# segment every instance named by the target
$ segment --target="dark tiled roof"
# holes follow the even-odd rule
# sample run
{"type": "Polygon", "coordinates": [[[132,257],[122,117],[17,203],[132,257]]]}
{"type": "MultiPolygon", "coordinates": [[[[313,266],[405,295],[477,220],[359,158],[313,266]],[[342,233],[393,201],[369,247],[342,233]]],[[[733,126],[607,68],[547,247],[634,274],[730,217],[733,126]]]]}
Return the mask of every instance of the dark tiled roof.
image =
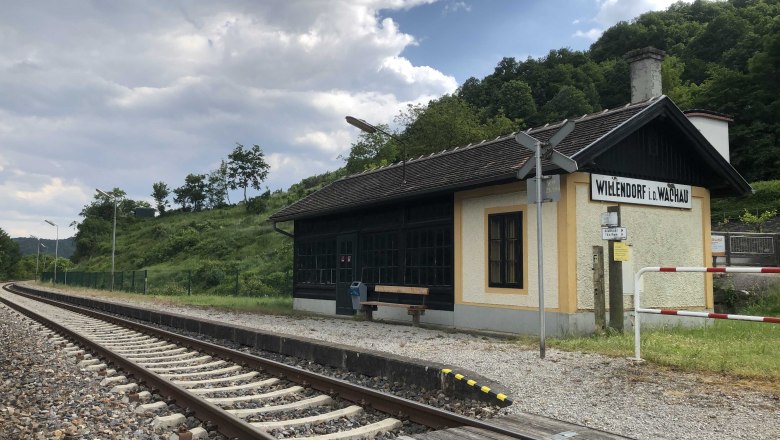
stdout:
{"type": "MultiPolygon", "coordinates": [[[[530,152],[519,145],[514,133],[469,146],[455,148],[420,158],[411,159],[406,161],[406,183],[402,184],[403,171],[401,163],[345,177],[314,193],[282,209],[271,216],[271,221],[283,221],[349,209],[354,207],[435,192],[467,187],[512,178],[520,166],[531,156],[530,152]]],[[[577,118],[574,131],[561,142],[556,149],[567,156],[573,156],[595,143],[616,128],[660,100],[652,100],[577,118]]],[[[559,122],[525,132],[542,141],[547,141],[563,123],[559,122]]]]}

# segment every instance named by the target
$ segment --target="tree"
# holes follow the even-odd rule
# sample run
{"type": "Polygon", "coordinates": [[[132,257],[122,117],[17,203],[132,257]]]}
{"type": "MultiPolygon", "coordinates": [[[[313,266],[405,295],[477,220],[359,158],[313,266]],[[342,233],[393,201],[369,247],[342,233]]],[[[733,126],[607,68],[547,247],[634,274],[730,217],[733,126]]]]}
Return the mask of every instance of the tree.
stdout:
{"type": "Polygon", "coordinates": [[[777,209],[771,210],[767,210],[759,214],[754,215],[754,214],[745,209],[739,218],[743,223],[752,225],[756,227],[757,232],[762,232],[762,228],[765,223],[777,216],[778,211],[777,209]]]}
{"type": "Polygon", "coordinates": [[[244,203],[247,203],[247,188],[251,187],[256,190],[260,190],[262,182],[267,178],[270,166],[265,160],[263,151],[257,144],[250,149],[245,150],[243,144],[237,143],[235,149],[228,155],[229,161],[227,165],[227,181],[230,189],[243,188],[244,203]]]}
{"type": "Polygon", "coordinates": [[[166,208],[170,206],[167,200],[168,196],[170,195],[170,191],[166,183],[161,181],[153,184],[153,193],[151,194],[154,199],[155,200],[158,212],[162,215],[166,212],[166,208]]]}
{"type": "MultiPolygon", "coordinates": [[[[360,172],[373,167],[389,164],[401,159],[400,152],[401,148],[396,140],[378,131],[373,133],[361,132],[357,141],[352,144],[349,155],[341,158],[346,162],[345,166],[347,173],[352,174],[360,172]]],[[[381,130],[388,131],[389,127],[386,125],[377,125],[381,130]]]]}
{"type": "Polygon", "coordinates": [[[428,154],[437,152],[457,146],[462,146],[512,132],[519,125],[502,114],[489,118],[483,123],[477,111],[462,99],[453,95],[446,95],[432,101],[426,106],[409,106],[406,113],[398,116],[397,121],[408,123],[400,138],[406,143],[408,158],[423,154],[428,154]]]}
{"type": "Polygon", "coordinates": [[[206,175],[200,174],[192,174],[186,176],[184,185],[173,190],[175,196],[174,201],[182,206],[183,211],[201,211],[207,198],[206,189],[207,191],[206,175]]]}
{"type": "Polygon", "coordinates": [[[15,276],[17,264],[21,257],[18,244],[12,240],[10,236],[0,227],[0,280],[8,280],[15,276]]]}
{"type": "Polygon", "coordinates": [[[221,161],[220,167],[209,173],[207,177],[207,187],[206,191],[208,207],[213,208],[217,208],[225,206],[227,201],[229,205],[227,174],[227,164],[225,161],[221,161]]]}
{"type": "Polygon", "coordinates": [[[536,105],[533,98],[531,90],[528,84],[523,81],[515,79],[507,82],[501,86],[498,100],[498,104],[501,112],[507,117],[511,119],[526,119],[534,115],[537,111],[536,105]]]}
{"type": "Polygon", "coordinates": [[[571,117],[578,117],[593,111],[592,107],[589,103],[584,93],[572,86],[564,86],[559,91],[550,101],[546,103],[542,109],[548,120],[558,120],[571,117]]]}

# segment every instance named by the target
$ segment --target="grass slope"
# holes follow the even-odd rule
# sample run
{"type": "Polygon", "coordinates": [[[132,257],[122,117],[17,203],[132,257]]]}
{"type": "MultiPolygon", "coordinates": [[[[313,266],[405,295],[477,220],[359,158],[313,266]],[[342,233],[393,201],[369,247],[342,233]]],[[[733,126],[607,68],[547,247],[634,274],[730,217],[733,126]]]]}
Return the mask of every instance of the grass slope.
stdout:
{"type": "MultiPolygon", "coordinates": [[[[264,295],[286,293],[291,282],[292,258],[292,239],[274,231],[268,220],[269,214],[288,203],[287,193],[278,193],[270,196],[265,210],[259,214],[248,213],[244,204],[199,212],[175,212],[151,219],[126,219],[117,223],[116,272],[149,270],[150,285],[157,287],[154,293],[181,294],[191,285],[193,292],[225,294],[234,293],[236,284],[240,294],[264,295]]],[[[111,237],[102,237],[100,255],[80,262],[72,271],[111,271],[111,237]]],[[[122,278],[127,285],[131,276],[129,272],[122,278]]],[[[74,274],[71,279],[76,281],[78,275],[74,274]]]]}

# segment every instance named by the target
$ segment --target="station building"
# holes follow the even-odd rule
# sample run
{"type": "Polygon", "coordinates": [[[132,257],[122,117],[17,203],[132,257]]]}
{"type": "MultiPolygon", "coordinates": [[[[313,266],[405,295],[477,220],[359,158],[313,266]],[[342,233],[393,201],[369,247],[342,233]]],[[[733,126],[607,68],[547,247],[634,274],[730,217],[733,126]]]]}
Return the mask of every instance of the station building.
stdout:
{"type": "MultiPolygon", "coordinates": [[[[421,322],[460,328],[538,334],[536,204],[529,204],[527,180],[518,180],[517,171],[533,154],[519,145],[513,134],[348,176],[274,213],[271,222],[294,222],[294,308],[328,315],[353,313],[347,286],[356,279],[368,285],[368,299],[375,299],[374,285],[428,287],[427,310],[421,322]]],[[[544,175],[560,175],[560,200],[542,204],[546,334],[589,333],[594,329],[593,246],[603,246],[601,216],[611,206],[619,206],[621,226],[626,228],[630,257],[623,265],[626,320],[632,307],[632,272],[644,266],[706,266],[711,263],[710,196],[751,194],[751,187],[728,161],[728,117],[699,109],[687,116],[668,97],[661,95],[660,67],[664,52],[649,48],[631,52],[632,102],[624,106],[578,117],[575,128],[555,149],[577,161],[579,170],[571,174],[544,160],[544,175]]],[[[676,274],[672,276],[645,278],[642,306],[698,310],[713,310],[713,291],[711,274],[676,274]]],[[[545,142],[563,125],[560,121],[524,132],[545,142]]],[[[374,312],[377,318],[409,322],[405,310],[387,307],[374,312]]],[[[393,301],[412,301],[401,294],[393,301]]]]}

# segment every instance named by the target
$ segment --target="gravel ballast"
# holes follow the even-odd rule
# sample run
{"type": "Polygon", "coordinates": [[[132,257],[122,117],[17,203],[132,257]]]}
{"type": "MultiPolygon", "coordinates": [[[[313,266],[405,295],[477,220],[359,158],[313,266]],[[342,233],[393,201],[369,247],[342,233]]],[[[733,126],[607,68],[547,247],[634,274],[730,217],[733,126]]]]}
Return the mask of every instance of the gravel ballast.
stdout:
{"type": "MultiPolygon", "coordinates": [[[[457,372],[459,368],[474,371],[502,386],[501,390],[514,400],[514,405],[501,410],[501,414],[528,412],[640,439],[708,439],[717,438],[740,439],[780,439],[780,395],[770,390],[757,389],[717,376],[669,371],[649,364],[636,364],[626,359],[548,349],[546,358],[540,360],[538,350],[525,348],[505,339],[408,326],[344,319],[290,317],[227,312],[167,304],[165,311],[273,332],[317,339],[329,343],[341,344],[449,365],[457,372]]],[[[126,300],[110,299],[121,304],[135,304],[126,300]]]]}
{"type": "Polygon", "coordinates": [[[0,306],[0,404],[0,438],[5,439],[168,439],[167,435],[156,434],[151,428],[152,418],[132,413],[136,403],[123,402],[122,395],[110,392],[111,387],[101,386],[101,376],[83,371],[78,367],[75,358],[69,359],[55,346],[34,323],[17,315],[4,306],[0,306]]]}

